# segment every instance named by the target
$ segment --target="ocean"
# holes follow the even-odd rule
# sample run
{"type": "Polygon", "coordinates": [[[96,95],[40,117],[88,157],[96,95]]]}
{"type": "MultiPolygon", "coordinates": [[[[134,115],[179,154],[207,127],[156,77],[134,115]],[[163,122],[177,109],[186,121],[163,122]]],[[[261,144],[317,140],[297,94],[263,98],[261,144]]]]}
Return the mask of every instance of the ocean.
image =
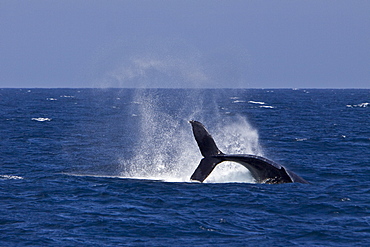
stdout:
{"type": "Polygon", "coordinates": [[[7,246],[370,246],[370,89],[178,89],[0,89],[0,246],[7,246]],[[283,165],[307,180],[311,184],[256,184],[247,169],[240,165],[226,162],[219,165],[203,183],[189,181],[190,177],[202,158],[193,136],[189,120],[198,120],[204,124],[224,153],[261,155],[283,165]]]}

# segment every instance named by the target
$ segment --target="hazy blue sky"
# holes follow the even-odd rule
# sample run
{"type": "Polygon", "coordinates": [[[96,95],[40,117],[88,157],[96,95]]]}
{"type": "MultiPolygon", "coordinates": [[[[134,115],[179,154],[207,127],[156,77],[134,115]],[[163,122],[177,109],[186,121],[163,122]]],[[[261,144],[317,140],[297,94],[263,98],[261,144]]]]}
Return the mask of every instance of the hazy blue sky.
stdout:
{"type": "Polygon", "coordinates": [[[0,87],[198,87],[289,88],[370,88],[370,1],[350,0],[342,1],[310,0],[305,1],[283,0],[227,1],[205,0],[158,1],[74,0],[52,1],[0,0],[0,87]]]}

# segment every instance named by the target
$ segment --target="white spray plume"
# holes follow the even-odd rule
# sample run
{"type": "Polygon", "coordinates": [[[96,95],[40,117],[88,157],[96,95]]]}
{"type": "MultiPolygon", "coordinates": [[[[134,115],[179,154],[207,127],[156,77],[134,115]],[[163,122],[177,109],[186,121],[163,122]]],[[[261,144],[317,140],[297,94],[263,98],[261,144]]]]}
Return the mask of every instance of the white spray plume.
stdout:
{"type": "MultiPolygon", "coordinates": [[[[121,160],[122,168],[121,177],[153,179],[175,182],[189,182],[192,174],[202,158],[197,145],[194,139],[190,124],[186,122],[193,118],[189,117],[181,119],[159,111],[158,100],[154,99],[151,95],[138,94],[135,100],[139,106],[140,130],[138,134],[138,145],[136,148],[137,152],[133,158],[121,160]]],[[[225,153],[240,154],[249,154],[262,155],[262,150],[259,144],[257,131],[251,127],[246,118],[240,116],[231,118],[227,121],[221,121],[220,114],[216,114],[212,121],[218,121],[224,124],[218,124],[215,129],[209,129],[220,149],[225,153]]],[[[217,166],[205,182],[219,183],[226,182],[253,182],[253,179],[247,169],[239,164],[228,162],[224,162],[217,166]]]]}

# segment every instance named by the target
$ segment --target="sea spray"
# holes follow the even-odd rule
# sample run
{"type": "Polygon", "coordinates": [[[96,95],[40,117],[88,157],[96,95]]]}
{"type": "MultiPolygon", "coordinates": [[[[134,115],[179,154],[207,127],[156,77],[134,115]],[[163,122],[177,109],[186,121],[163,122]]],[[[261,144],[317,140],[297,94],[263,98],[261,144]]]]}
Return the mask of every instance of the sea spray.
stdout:
{"type": "Polygon", "coordinates": [[[137,150],[133,158],[121,161],[123,169],[121,175],[125,177],[156,179],[168,181],[188,181],[192,170],[196,168],[196,158],[191,154],[197,151],[192,139],[188,132],[187,125],[185,120],[180,120],[160,110],[159,100],[152,94],[145,90],[138,90],[135,100],[137,109],[137,116],[139,119],[137,150]]]}
{"type": "MultiPolygon", "coordinates": [[[[263,155],[262,149],[259,143],[258,131],[251,126],[245,117],[239,116],[235,116],[227,119],[226,123],[218,124],[215,130],[210,130],[211,134],[214,138],[220,150],[227,154],[246,154],[263,155]]],[[[254,182],[253,178],[248,170],[243,166],[234,162],[223,162],[217,166],[207,179],[205,182],[254,182]]]]}
{"type": "MultiPolygon", "coordinates": [[[[217,101],[213,98],[206,100],[202,97],[200,91],[187,98],[177,110],[175,115],[169,114],[162,109],[166,102],[153,91],[147,90],[137,90],[134,102],[135,112],[138,119],[138,139],[135,153],[133,157],[129,159],[121,159],[121,177],[139,178],[181,182],[186,181],[190,181],[190,176],[198,165],[202,157],[193,136],[188,120],[193,119],[202,121],[202,114],[212,114],[213,123],[203,122],[207,126],[211,126],[209,129],[220,149],[226,153],[239,154],[249,154],[262,155],[262,150],[259,144],[257,131],[253,129],[245,117],[237,116],[228,116],[222,115],[219,111],[220,107],[217,105],[217,101]]],[[[225,162],[218,166],[205,182],[254,182],[248,170],[238,164],[229,162],[225,162]]]]}

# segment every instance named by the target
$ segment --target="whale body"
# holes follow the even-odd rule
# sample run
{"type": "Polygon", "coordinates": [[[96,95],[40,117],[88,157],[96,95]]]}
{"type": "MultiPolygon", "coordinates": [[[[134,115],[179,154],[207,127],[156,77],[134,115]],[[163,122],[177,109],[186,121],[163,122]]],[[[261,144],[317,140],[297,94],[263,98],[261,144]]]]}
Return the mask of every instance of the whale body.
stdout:
{"type": "Polygon", "coordinates": [[[248,169],[257,183],[277,184],[286,183],[291,183],[295,182],[307,184],[309,183],[297,174],[274,162],[261,156],[245,154],[244,155],[234,154],[225,154],[219,150],[214,140],[202,123],[193,120],[190,121],[195,139],[204,158],[203,158],[191,177],[191,180],[202,182],[207,178],[216,166],[222,162],[227,161],[236,162],[242,165],[248,169]]]}

